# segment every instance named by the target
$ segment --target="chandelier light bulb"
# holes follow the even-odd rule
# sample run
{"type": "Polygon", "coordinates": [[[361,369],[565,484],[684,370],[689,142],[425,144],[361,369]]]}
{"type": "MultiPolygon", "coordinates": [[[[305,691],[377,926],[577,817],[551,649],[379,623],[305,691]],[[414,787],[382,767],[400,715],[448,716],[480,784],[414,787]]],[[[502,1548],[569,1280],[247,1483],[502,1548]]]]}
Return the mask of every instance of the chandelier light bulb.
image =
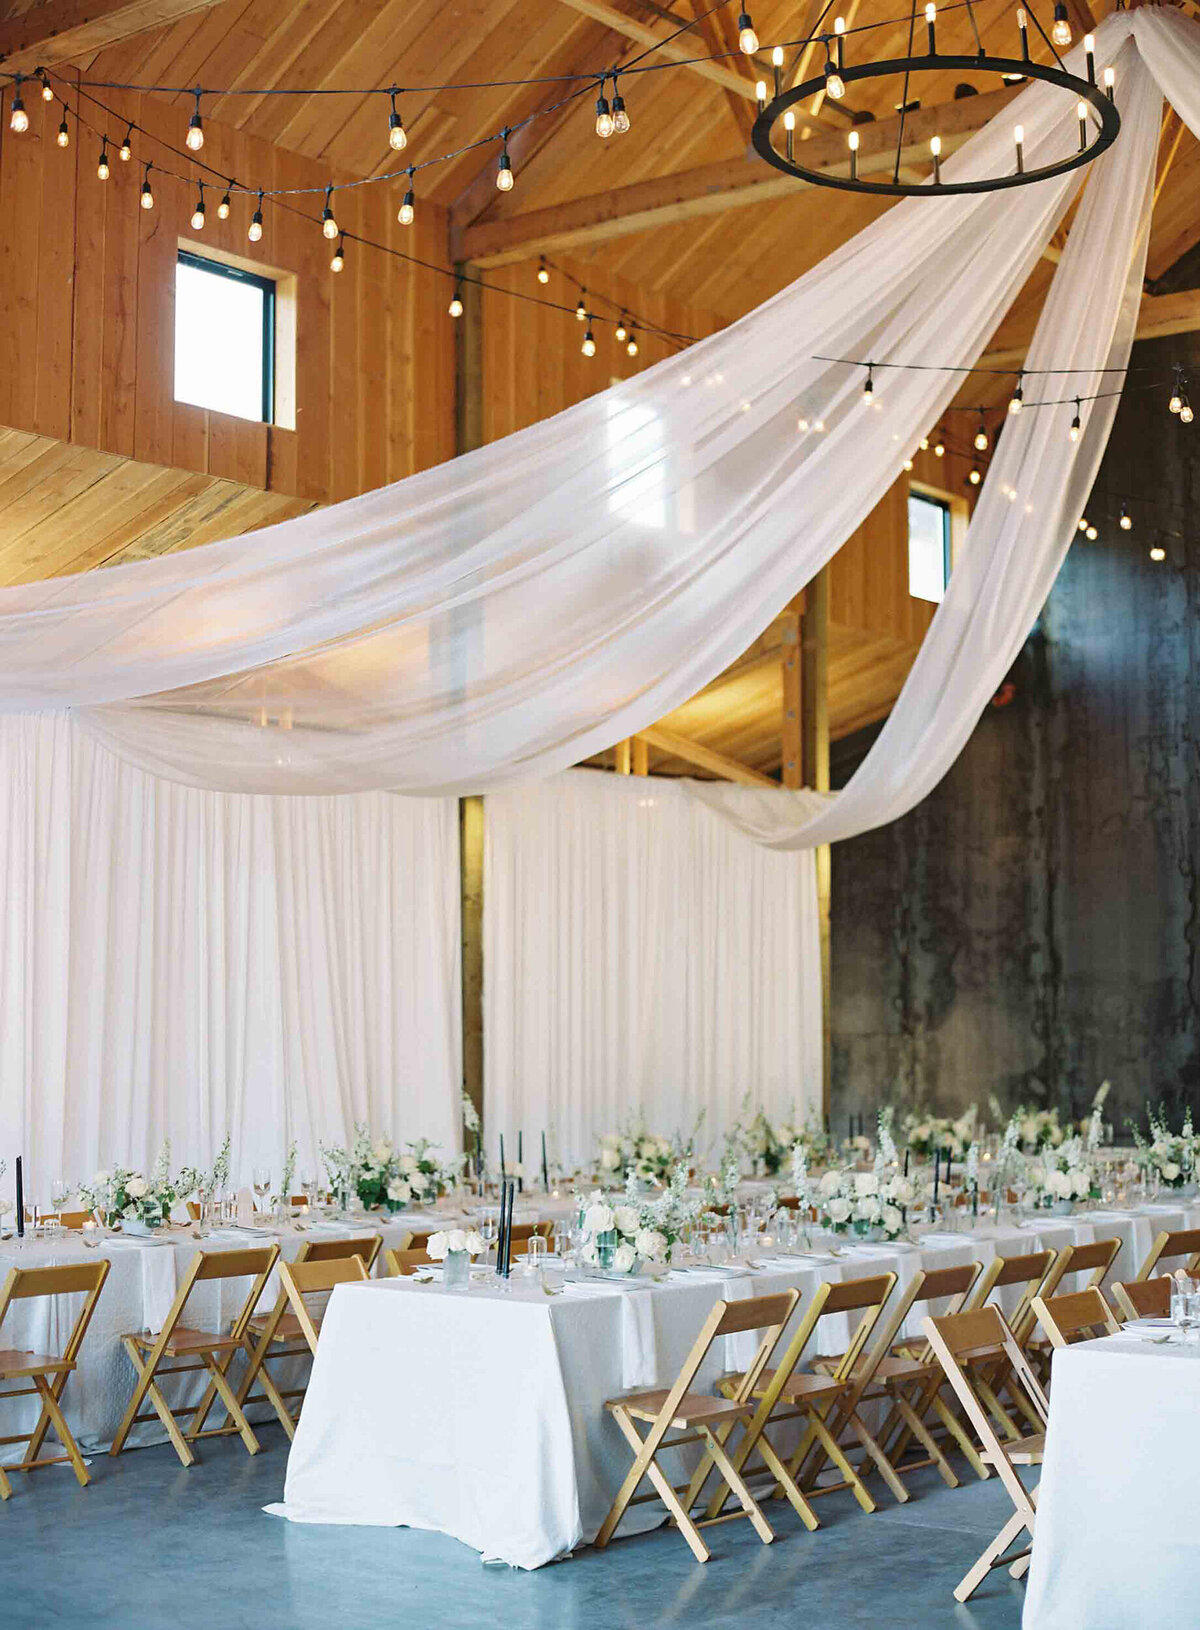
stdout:
{"type": "Polygon", "coordinates": [[[1095,38],[1092,33],[1085,36],[1084,44],[1086,63],[1086,74],[1089,84],[1095,84],[1095,38]]]}
{"type": "Polygon", "coordinates": [[[742,11],[737,18],[738,41],[739,49],[746,55],[750,56],[757,52],[759,45],[759,40],[750,15],[747,11],[742,11]]]}
{"type": "Polygon", "coordinates": [[[767,100],[767,86],[765,81],[761,80],[756,82],[755,91],[756,102],[760,110],[764,107],[767,100]]]}
{"type": "Polygon", "coordinates": [[[857,179],[858,169],[859,133],[855,130],[851,130],[848,135],[848,144],[850,155],[850,179],[857,179]]]}
{"type": "Polygon", "coordinates": [[[1068,48],[1072,42],[1072,32],[1066,6],[1062,0],[1057,0],[1053,12],[1053,25],[1051,31],[1051,38],[1055,46],[1062,48],[1068,48]]]}
{"type": "Polygon", "coordinates": [[[1105,68],[1103,72],[1103,87],[1106,94],[1111,100],[1114,94],[1115,80],[1115,69],[1111,66],[1105,68]]]}

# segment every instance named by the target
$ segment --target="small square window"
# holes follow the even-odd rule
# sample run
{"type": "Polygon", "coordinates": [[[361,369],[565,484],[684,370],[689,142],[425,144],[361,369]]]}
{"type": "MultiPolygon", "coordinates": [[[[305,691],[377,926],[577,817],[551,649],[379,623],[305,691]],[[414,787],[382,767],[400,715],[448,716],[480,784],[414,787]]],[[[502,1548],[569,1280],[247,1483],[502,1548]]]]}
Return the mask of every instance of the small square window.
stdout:
{"type": "Polygon", "coordinates": [[[175,294],[175,400],[237,417],[271,423],[274,416],[274,355],[276,286],[274,280],[182,250],[178,255],[175,294]]]}
{"type": "Polygon", "coordinates": [[[940,602],[944,597],[951,565],[951,510],[948,502],[920,492],[911,491],[908,498],[908,551],[910,596],[932,602],[940,602]]]}

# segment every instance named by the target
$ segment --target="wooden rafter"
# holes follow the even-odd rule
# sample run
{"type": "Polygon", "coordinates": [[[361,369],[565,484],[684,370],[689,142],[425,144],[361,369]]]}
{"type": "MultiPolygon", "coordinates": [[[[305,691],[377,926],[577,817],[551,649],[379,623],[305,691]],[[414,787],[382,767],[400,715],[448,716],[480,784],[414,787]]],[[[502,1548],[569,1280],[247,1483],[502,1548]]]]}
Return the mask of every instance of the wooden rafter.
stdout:
{"type": "MultiPolygon", "coordinates": [[[[511,263],[538,253],[561,250],[797,193],[810,185],[783,174],[756,157],[731,160],[634,184],[605,193],[483,224],[464,232],[455,257],[494,267],[511,263]]],[[[941,135],[944,153],[953,151],[1007,105],[1019,88],[1012,87],[911,113],[905,123],[906,143],[902,156],[914,158],[925,155],[931,134],[941,135]]],[[[894,162],[899,118],[861,125],[859,167],[861,175],[887,168],[894,162]]],[[[804,145],[806,166],[838,173],[848,164],[845,134],[825,132],[804,145]]]]}
{"type": "Polygon", "coordinates": [[[721,778],[748,785],[777,787],[778,783],[770,777],[672,730],[657,724],[639,733],[642,740],[666,754],[707,770],[721,778]]]}
{"type": "Polygon", "coordinates": [[[139,33],[171,24],[188,15],[213,8],[221,0],[44,0],[19,16],[0,21],[0,59],[7,71],[27,71],[39,66],[53,67],[93,53],[139,33]]]}
{"type": "MultiPolygon", "coordinates": [[[[712,57],[722,56],[727,48],[726,41],[718,31],[718,23],[724,19],[724,13],[713,14],[707,4],[707,0],[689,0],[701,35],[712,57]]],[[[723,94],[739,135],[743,142],[749,145],[754,116],[749,103],[726,86],[723,94]]]]}

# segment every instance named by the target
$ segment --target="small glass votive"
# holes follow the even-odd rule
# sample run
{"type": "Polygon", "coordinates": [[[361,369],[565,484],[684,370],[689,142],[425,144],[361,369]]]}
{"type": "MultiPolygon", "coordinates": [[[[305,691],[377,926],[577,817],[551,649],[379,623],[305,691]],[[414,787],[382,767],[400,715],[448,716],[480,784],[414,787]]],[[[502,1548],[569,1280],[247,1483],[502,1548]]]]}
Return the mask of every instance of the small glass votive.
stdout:
{"type": "Polygon", "coordinates": [[[97,1223],[93,1218],[88,1218],[83,1222],[81,1230],[82,1241],[85,1247],[94,1249],[99,1245],[100,1231],[97,1223]]]}

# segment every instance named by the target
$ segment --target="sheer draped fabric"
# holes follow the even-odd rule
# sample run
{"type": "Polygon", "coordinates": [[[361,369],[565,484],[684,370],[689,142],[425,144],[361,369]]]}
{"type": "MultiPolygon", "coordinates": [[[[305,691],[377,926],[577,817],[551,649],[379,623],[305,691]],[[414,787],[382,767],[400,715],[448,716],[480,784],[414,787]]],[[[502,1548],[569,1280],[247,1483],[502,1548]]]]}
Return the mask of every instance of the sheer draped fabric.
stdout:
{"type": "Polygon", "coordinates": [[[453,801],[396,799],[385,794],[291,799],[203,793],[149,777],[104,751],[62,714],[0,719],[0,884],[6,907],[0,953],[0,1149],[23,1149],[30,1172],[76,1180],[116,1161],[146,1171],[165,1136],[172,1139],[176,1164],[209,1164],[229,1131],[240,1181],[258,1164],[279,1176],[288,1141],[298,1141],[300,1164],[316,1160],[319,1142],[344,1142],[359,1117],[395,1135],[436,1138],[448,1152],[459,1145],[460,1036],[457,809],[453,801]]]}
{"type": "MultiPolygon", "coordinates": [[[[747,1095],[777,1121],[818,1114],[821,1100],[821,1002],[819,928],[813,854],[773,855],[734,831],[672,782],[578,770],[485,799],[484,965],[485,1083],[489,1146],[494,1157],[501,1132],[511,1161],[517,1132],[523,1129],[527,1163],[545,1129],[554,1155],[570,1165],[595,1161],[598,1136],[616,1131],[639,1110],[658,1135],[686,1134],[703,1111],[700,1149],[717,1148],[747,1095]]],[[[756,789],[730,789],[753,800],[756,789]]]]}

